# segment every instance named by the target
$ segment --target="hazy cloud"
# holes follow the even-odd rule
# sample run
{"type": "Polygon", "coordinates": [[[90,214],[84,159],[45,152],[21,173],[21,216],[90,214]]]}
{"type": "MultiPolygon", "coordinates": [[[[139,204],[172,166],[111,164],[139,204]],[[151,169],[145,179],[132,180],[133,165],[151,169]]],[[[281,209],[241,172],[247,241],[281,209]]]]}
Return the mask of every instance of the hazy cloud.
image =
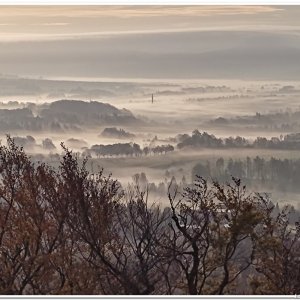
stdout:
{"type": "Polygon", "coordinates": [[[178,16],[182,15],[189,16],[205,16],[220,15],[251,14],[266,13],[282,11],[283,9],[279,7],[269,6],[209,6],[205,5],[189,6],[173,6],[169,5],[159,6],[135,6],[131,5],[123,6],[82,6],[77,6],[2,6],[0,12],[0,17],[5,17],[9,15],[12,17],[39,17],[43,15],[48,17],[87,18],[105,16],[118,17],[122,18],[141,17],[170,16],[178,16]]]}
{"type": "Polygon", "coordinates": [[[0,23],[0,26],[14,26],[18,24],[12,23],[0,23]]]}
{"type": "Polygon", "coordinates": [[[62,23],[57,22],[55,23],[44,23],[30,24],[33,26],[66,26],[70,24],[71,23],[66,23],[60,22],[62,23]]]}
{"type": "Polygon", "coordinates": [[[270,26],[280,30],[287,26],[300,26],[298,15],[292,16],[296,8],[290,9],[283,6],[265,6],[261,5],[251,6],[247,5],[217,6],[202,5],[186,6],[176,6],[170,5],[152,6],[148,5],[138,6],[129,5],[121,6],[100,5],[96,6],[83,5],[77,6],[52,6],[2,6],[0,12],[1,24],[3,24],[0,36],[1,41],[51,40],[56,40],[90,37],[103,37],[111,35],[129,34],[194,31],[211,30],[246,30],[256,28],[260,31],[262,26],[270,26]],[[7,26],[12,23],[17,26],[7,26]]]}

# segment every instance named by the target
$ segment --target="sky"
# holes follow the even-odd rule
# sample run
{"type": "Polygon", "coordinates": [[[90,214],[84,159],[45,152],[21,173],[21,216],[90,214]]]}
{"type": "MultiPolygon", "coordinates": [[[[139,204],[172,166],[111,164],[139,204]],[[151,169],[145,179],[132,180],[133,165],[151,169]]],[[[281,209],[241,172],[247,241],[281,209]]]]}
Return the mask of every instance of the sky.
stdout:
{"type": "Polygon", "coordinates": [[[15,6],[0,6],[0,73],[22,76],[50,77],[125,78],[219,78],[283,80],[298,79],[300,72],[300,68],[297,64],[300,58],[300,6],[206,6],[202,5],[192,6],[130,6],[15,6]]]}

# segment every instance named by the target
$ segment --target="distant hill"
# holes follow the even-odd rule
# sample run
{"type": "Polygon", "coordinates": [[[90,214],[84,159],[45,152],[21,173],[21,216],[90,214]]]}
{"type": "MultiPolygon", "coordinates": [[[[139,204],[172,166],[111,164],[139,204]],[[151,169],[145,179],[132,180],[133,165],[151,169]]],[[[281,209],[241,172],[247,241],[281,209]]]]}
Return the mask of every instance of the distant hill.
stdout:
{"type": "Polygon", "coordinates": [[[125,125],[129,126],[134,125],[143,124],[143,122],[135,117],[129,110],[123,109],[119,109],[109,104],[95,101],[88,102],[77,100],[61,100],[48,104],[41,104],[34,107],[35,112],[33,113],[30,106],[22,109],[0,109],[0,130],[3,132],[10,132],[16,130],[22,130],[39,131],[44,130],[57,131],[80,130],[90,126],[118,126],[125,125]]]}
{"type": "Polygon", "coordinates": [[[56,120],[56,121],[70,124],[83,125],[120,125],[124,124],[133,125],[140,122],[130,111],[123,109],[121,110],[109,104],[95,101],[86,102],[78,100],[60,100],[50,104],[49,107],[41,111],[40,116],[48,120],[56,120]]]}
{"type": "Polygon", "coordinates": [[[54,113],[64,112],[65,113],[71,113],[92,114],[103,114],[101,115],[110,114],[115,114],[119,113],[119,110],[115,107],[109,104],[100,102],[94,101],[87,102],[78,100],[60,100],[54,102],[49,105],[48,111],[50,111],[54,113]]]}
{"type": "Polygon", "coordinates": [[[35,118],[31,110],[27,108],[18,108],[14,109],[0,109],[0,129],[2,132],[6,132],[16,130],[20,130],[24,128],[31,129],[29,130],[34,130],[35,125],[32,123],[38,123],[38,119],[35,118]]]}

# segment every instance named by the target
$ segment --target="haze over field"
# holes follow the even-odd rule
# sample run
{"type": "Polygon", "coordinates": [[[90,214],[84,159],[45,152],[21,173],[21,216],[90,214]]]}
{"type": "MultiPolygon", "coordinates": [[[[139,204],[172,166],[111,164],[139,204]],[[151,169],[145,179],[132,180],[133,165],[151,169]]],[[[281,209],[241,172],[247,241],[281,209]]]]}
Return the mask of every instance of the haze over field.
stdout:
{"type": "Polygon", "coordinates": [[[37,160],[49,161],[55,166],[61,153],[60,141],[81,155],[90,157],[90,169],[101,166],[124,184],[131,181],[134,174],[145,172],[149,183],[167,184],[174,175],[179,182],[183,179],[192,182],[196,169],[209,177],[218,177],[225,181],[229,175],[239,175],[254,189],[271,192],[276,200],[297,205],[299,196],[294,179],[296,170],[289,169],[291,189],[285,191],[269,171],[271,158],[287,161],[291,164],[300,158],[299,151],[300,79],[300,8],[296,6],[48,6],[2,6],[0,12],[0,132],[2,139],[8,133],[37,160]],[[263,159],[263,173],[257,169],[253,174],[247,168],[246,158],[254,159],[258,157],[263,159]],[[231,159],[241,163],[240,169],[225,165],[231,159]],[[216,165],[218,158],[224,158],[225,164],[221,172],[216,165]]]}

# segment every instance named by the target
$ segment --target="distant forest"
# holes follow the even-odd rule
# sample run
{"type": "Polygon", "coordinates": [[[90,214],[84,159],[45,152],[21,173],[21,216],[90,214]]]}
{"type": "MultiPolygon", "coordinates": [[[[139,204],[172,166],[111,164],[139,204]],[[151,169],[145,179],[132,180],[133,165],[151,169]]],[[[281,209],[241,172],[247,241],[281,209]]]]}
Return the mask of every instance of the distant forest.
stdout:
{"type": "MultiPolygon", "coordinates": [[[[218,138],[213,135],[206,132],[202,133],[195,129],[191,135],[187,134],[180,134],[173,138],[160,140],[156,137],[151,140],[148,146],[141,147],[139,144],[133,142],[108,144],[96,144],[88,147],[87,141],[70,138],[67,142],[72,147],[81,148],[80,154],[84,157],[104,157],[133,156],[164,154],[177,150],[188,149],[200,149],[204,148],[221,149],[239,148],[248,149],[263,149],[286,150],[296,150],[300,149],[300,133],[288,134],[279,138],[275,137],[268,139],[264,137],[257,137],[253,142],[240,136],[234,137],[223,138],[218,138]],[[167,142],[169,144],[160,144],[167,142]]],[[[24,147],[28,150],[36,147],[55,152],[56,148],[51,139],[47,138],[42,141],[42,145],[38,145],[33,136],[20,137],[13,137],[17,145],[24,147]]],[[[107,128],[101,133],[100,137],[109,137],[122,139],[127,138],[133,139],[134,135],[121,129],[113,128],[107,128]]]]}
{"type": "Polygon", "coordinates": [[[300,160],[286,159],[277,159],[273,157],[267,160],[261,157],[257,156],[253,158],[248,157],[243,160],[239,159],[235,160],[231,158],[227,160],[220,158],[213,163],[208,161],[205,163],[202,162],[195,165],[192,171],[193,179],[196,175],[200,175],[206,178],[213,178],[222,182],[229,182],[232,176],[242,179],[248,186],[255,186],[278,190],[285,192],[299,192],[300,190],[299,184],[300,180],[300,160]]]}
{"type": "MultiPolygon", "coordinates": [[[[246,130],[249,129],[251,130],[256,129],[262,129],[266,131],[282,131],[284,132],[289,131],[291,132],[300,130],[300,124],[299,119],[300,115],[300,111],[293,111],[288,110],[274,113],[263,114],[258,112],[254,115],[242,116],[241,117],[229,118],[219,117],[209,121],[205,124],[210,127],[223,127],[239,126],[246,130]]],[[[288,85],[282,89],[284,90],[288,90],[288,85]]],[[[278,92],[280,95],[280,90],[278,92]]]]}
{"type": "Polygon", "coordinates": [[[193,131],[192,135],[184,134],[178,135],[176,139],[180,142],[176,145],[180,149],[187,147],[194,148],[201,148],[199,147],[208,148],[247,148],[270,149],[300,149],[300,133],[293,133],[278,137],[273,137],[269,139],[262,137],[258,137],[253,141],[244,138],[239,136],[235,137],[222,138],[218,138],[213,135],[206,132],[201,133],[198,129],[193,131]]]}

